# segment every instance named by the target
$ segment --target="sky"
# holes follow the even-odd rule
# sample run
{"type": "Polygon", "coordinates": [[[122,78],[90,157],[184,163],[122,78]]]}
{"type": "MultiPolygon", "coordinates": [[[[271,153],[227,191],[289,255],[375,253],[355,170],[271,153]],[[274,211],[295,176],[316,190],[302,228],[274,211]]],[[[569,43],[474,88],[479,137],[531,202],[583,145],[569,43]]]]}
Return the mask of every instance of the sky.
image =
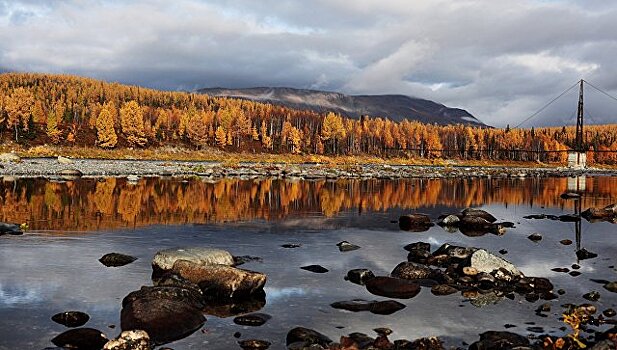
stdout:
{"type": "MultiPolygon", "coordinates": [[[[493,126],[517,125],[580,79],[585,79],[613,96],[617,96],[617,2],[594,0],[353,0],[239,0],[235,1],[207,0],[54,0],[44,1],[26,0],[0,1],[0,71],[26,71],[74,74],[167,90],[192,90],[205,87],[229,87],[282,86],[337,91],[349,94],[401,94],[433,100],[449,106],[465,109],[484,122],[493,126]]],[[[573,90],[523,126],[574,123],[578,91],[573,90]]],[[[617,101],[588,89],[588,123],[617,122],[617,101]]]]}

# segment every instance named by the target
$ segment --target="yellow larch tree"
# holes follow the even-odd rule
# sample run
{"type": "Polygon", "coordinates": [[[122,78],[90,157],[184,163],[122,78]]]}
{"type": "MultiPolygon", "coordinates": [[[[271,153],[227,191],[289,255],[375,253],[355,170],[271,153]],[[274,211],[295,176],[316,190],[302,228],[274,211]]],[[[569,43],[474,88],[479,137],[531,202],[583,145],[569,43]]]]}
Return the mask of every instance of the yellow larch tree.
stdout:
{"type": "Polygon", "coordinates": [[[117,142],[117,135],[115,130],[114,125],[113,115],[116,114],[111,110],[115,109],[113,103],[106,103],[101,110],[96,121],[97,139],[96,143],[98,147],[105,148],[112,148],[116,146],[117,142]]]}
{"type": "Polygon", "coordinates": [[[122,131],[125,135],[128,143],[132,146],[144,146],[147,142],[144,131],[143,111],[136,101],[132,100],[124,104],[120,110],[120,115],[122,131]]]}

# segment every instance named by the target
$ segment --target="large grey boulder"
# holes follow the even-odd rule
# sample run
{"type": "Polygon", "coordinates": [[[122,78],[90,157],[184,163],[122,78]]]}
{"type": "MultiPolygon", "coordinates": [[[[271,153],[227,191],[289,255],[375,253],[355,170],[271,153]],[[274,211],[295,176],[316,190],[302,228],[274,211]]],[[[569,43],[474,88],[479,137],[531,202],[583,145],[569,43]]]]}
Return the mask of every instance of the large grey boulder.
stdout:
{"type": "Polygon", "coordinates": [[[152,263],[153,268],[165,271],[171,270],[175,262],[179,260],[185,260],[200,265],[225,265],[230,266],[234,265],[234,260],[232,255],[227,251],[219,249],[203,247],[183,247],[179,248],[173,248],[160,251],[155,254],[152,263]]]}
{"type": "Polygon", "coordinates": [[[474,252],[473,252],[470,258],[470,266],[474,268],[479,272],[491,273],[493,271],[505,269],[510,275],[518,277],[522,277],[525,275],[511,263],[489,252],[484,249],[480,249],[474,252]]]}

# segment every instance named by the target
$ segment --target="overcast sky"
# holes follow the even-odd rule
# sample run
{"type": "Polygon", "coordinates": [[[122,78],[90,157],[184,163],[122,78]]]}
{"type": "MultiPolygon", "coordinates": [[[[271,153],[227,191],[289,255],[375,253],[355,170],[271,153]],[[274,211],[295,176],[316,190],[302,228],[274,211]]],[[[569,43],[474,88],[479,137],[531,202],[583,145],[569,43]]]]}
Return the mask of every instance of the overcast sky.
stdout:
{"type": "MultiPolygon", "coordinates": [[[[0,70],[69,73],[169,90],[189,90],[204,87],[284,86],[332,90],[352,94],[404,94],[433,100],[450,106],[464,108],[486,123],[497,126],[516,125],[582,77],[617,96],[617,2],[600,0],[484,0],[353,0],[266,0],[224,1],[176,0],[130,1],[110,0],[0,1],[0,70]]],[[[572,121],[576,107],[577,91],[573,91],[525,126],[572,121]]],[[[589,91],[590,122],[617,121],[617,102],[589,91]]]]}

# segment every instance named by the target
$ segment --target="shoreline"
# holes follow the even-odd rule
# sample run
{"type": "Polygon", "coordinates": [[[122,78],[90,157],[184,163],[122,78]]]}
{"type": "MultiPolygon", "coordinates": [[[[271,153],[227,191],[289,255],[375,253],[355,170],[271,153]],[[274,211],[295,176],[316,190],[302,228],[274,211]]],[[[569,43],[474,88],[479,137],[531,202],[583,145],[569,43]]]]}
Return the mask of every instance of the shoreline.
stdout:
{"type": "Polygon", "coordinates": [[[399,165],[370,163],[366,164],[285,163],[272,163],[242,162],[232,165],[219,161],[141,160],[107,159],[71,159],[61,158],[23,158],[17,161],[0,161],[0,176],[9,177],[74,177],[78,176],[97,177],[129,177],[194,176],[210,178],[239,178],[243,179],[260,178],[285,178],[301,180],[326,179],[376,179],[437,178],[520,177],[552,177],[593,176],[617,176],[617,170],[592,168],[581,170],[553,167],[531,167],[492,165],[483,166],[471,165],[399,165]]]}

